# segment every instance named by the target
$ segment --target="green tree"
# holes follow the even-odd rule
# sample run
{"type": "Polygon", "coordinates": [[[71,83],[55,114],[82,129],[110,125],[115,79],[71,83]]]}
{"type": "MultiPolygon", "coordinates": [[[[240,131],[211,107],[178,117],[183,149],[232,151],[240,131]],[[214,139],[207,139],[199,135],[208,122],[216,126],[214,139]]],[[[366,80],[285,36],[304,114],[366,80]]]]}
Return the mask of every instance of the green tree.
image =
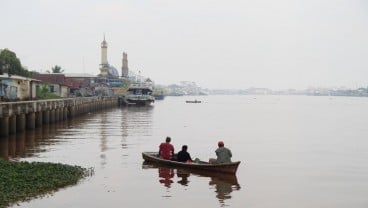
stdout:
{"type": "Polygon", "coordinates": [[[14,74],[17,75],[29,77],[31,76],[31,72],[30,72],[22,66],[20,61],[17,57],[15,53],[7,49],[2,49],[4,50],[0,50],[0,74],[4,73],[8,73],[10,75],[14,74]]]}
{"type": "Polygon", "coordinates": [[[63,73],[64,71],[60,66],[56,65],[53,67],[52,66],[51,72],[54,73],[63,73]]]}
{"type": "Polygon", "coordinates": [[[49,85],[47,84],[41,84],[38,88],[37,86],[36,94],[38,99],[55,99],[60,98],[60,97],[50,92],[49,91],[49,85]]]}

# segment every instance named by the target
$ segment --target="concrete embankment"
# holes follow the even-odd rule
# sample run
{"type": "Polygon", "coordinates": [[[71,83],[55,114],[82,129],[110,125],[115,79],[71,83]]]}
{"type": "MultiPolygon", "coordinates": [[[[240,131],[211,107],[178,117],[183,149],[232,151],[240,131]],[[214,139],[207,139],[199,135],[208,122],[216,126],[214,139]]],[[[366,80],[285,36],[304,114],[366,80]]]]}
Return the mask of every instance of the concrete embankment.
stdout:
{"type": "Polygon", "coordinates": [[[119,102],[117,97],[87,97],[83,98],[72,98],[62,99],[44,100],[32,101],[8,102],[0,103],[0,137],[5,137],[11,134],[15,134],[18,132],[22,132],[40,127],[49,124],[59,122],[64,120],[71,119],[84,114],[118,106],[119,102]]]}

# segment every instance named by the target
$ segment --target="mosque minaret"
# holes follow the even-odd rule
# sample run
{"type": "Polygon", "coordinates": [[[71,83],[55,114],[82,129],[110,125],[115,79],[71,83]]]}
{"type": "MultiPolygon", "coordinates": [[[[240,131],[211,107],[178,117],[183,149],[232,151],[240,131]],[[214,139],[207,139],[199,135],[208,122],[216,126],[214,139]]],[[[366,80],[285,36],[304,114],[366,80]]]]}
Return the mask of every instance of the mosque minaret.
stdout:
{"type": "Polygon", "coordinates": [[[123,77],[127,78],[129,73],[128,63],[127,54],[128,53],[123,52],[122,67],[122,77],[123,77]]]}
{"type": "Polygon", "coordinates": [[[108,71],[109,65],[107,59],[107,48],[108,46],[104,35],[104,39],[101,44],[101,57],[100,72],[100,76],[104,76],[104,77],[108,76],[108,71]]]}
{"type": "MultiPolygon", "coordinates": [[[[112,79],[116,79],[119,77],[119,73],[116,68],[108,63],[107,56],[107,51],[108,45],[104,34],[104,38],[101,44],[101,56],[100,73],[98,76],[100,77],[112,79]]],[[[128,74],[128,68],[127,55],[125,52],[123,55],[123,65],[124,73],[128,74]]]]}

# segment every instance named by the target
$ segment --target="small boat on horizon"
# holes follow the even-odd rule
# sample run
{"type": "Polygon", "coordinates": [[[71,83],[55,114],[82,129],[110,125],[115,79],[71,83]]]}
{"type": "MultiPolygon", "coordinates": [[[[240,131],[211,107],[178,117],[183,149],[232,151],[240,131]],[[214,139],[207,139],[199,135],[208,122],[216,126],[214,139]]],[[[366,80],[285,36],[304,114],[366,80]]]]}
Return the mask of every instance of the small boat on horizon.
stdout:
{"type": "Polygon", "coordinates": [[[201,101],[197,100],[187,100],[186,103],[201,103],[201,101]]]}

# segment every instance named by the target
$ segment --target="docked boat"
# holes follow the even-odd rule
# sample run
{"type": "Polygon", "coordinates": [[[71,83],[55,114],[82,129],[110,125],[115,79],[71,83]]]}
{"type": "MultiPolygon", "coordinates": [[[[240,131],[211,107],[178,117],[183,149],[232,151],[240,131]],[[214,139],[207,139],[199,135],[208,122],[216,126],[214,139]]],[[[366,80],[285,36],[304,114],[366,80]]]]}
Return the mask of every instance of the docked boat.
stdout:
{"type": "Polygon", "coordinates": [[[137,105],[142,106],[151,105],[155,100],[154,96],[152,96],[152,86],[146,85],[142,83],[138,83],[140,84],[133,84],[128,88],[126,96],[124,98],[128,105],[137,105]]]}
{"type": "Polygon", "coordinates": [[[201,103],[201,101],[197,100],[187,100],[186,103],[201,103]]]}
{"type": "Polygon", "coordinates": [[[222,173],[235,174],[237,170],[240,163],[240,161],[236,162],[226,163],[216,164],[212,164],[207,162],[201,161],[197,163],[198,162],[186,163],[178,162],[176,161],[163,159],[159,157],[157,152],[144,152],[143,151],[142,156],[144,160],[150,162],[169,166],[173,167],[177,167],[199,171],[205,171],[222,173]]]}

